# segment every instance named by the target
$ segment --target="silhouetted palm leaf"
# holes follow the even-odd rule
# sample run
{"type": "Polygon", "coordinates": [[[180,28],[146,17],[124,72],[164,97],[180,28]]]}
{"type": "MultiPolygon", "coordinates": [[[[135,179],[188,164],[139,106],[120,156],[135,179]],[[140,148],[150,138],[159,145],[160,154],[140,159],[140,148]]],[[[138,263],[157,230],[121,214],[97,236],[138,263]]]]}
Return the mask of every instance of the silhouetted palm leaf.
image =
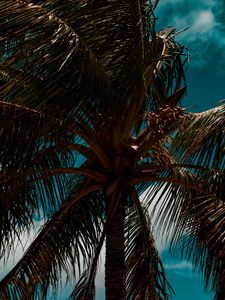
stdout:
{"type": "Polygon", "coordinates": [[[90,186],[69,196],[68,200],[51,218],[44,226],[21,260],[17,264],[0,283],[0,294],[3,299],[8,297],[12,294],[13,299],[21,299],[21,296],[29,298],[31,295],[35,295],[46,300],[48,288],[50,284],[55,290],[59,285],[59,280],[62,269],[69,275],[82,272],[82,266],[87,264],[95,246],[98,241],[98,237],[101,233],[101,221],[104,210],[104,204],[101,200],[101,196],[95,195],[87,197],[88,193],[99,190],[99,186],[90,186]]]}
{"type": "Polygon", "coordinates": [[[127,275],[126,279],[127,293],[127,299],[134,299],[138,296],[142,299],[150,298],[151,299],[169,299],[169,295],[171,292],[171,288],[166,279],[163,266],[156,248],[155,242],[150,227],[150,222],[146,214],[147,212],[142,208],[135,191],[133,191],[134,205],[129,208],[125,225],[126,235],[126,269],[127,275]],[[142,274],[146,274],[143,278],[142,274]]]}
{"type": "Polygon", "coordinates": [[[224,131],[225,121],[224,114],[225,116],[225,105],[221,105],[217,107],[210,110],[199,113],[190,113],[185,117],[184,122],[182,126],[178,132],[176,137],[174,140],[174,146],[176,150],[176,155],[179,161],[183,163],[192,163],[203,166],[211,168],[224,169],[225,163],[225,135],[224,131]]]}

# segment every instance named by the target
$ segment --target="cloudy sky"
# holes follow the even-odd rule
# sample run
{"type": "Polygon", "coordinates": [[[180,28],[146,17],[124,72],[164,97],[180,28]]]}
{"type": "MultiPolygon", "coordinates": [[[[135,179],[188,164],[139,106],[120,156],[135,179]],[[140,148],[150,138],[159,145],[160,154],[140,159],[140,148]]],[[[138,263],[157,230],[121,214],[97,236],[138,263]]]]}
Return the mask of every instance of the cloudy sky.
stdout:
{"type": "Polygon", "coordinates": [[[158,22],[158,29],[167,26],[175,27],[177,31],[189,28],[176,37],[183,45],[187,46],[190,52],[190,61],[187,72],[187,76],[188,92],[186,100],[184,103],[188,109],[198,111],[206,109],[215,106],[219,100],[225,98],[224,88],[225,68],[225,53],[224,49],[225,43],[225,6],[223,0],[161,0],[156,11],[156,16],[159,17],[158,22]]]}
{"type": "MultiPolygon", "coordinates": [[[[161,0],[156,11],[156,16],[159,17],[158,24],[159,29],[165,26],[172,26],[178,30],[188,29],[177,36],[178,41],[189,49],[190,53],[190,60],[187,72],[187,95],[182,104],[190,111],[200,111],[208,109],[218,105],[220,100],[225,99],[225,87],[224,83],[225,77],[225,16],[225,5],[223,0],[161,0]]],[[[161,253],[168,278],[176,292],[175,300],[208,300],[212,298],[210,293],[205,291],[202,279],[197,271],[192,273],[192,263],[181,259],[177,253],[172,256],[168,254],[168,249],[164,248],[161,253]]]]}
{"type": "MultiPolygon", "coordinates": [[[[156,16],[159,17],[158,24],[158,29],[168,26],[172,26],[179,30],[188,29],[177,36],[177,39],[189,49],[190,53],[190,61],[187,73],[187,83],[188,87],[187,94],[183,104],[189,111],[200,111],[216,106],[220,100],[225,99],[225,90],[224,86],[225,72],[225,25],[225,6],[223,0],[161,0],[156,11],[156,16]]],[[[210,293],[204,291],[204,286],[198,272],[192,273],[192,263],[180,258],[177,252],[173,256],[169,255],[168,250],[165,245],[161,246],[161,253],[167,274],[168,278],[176,292],[175,300],[210,300],[210,293]]],[[[103,285],[104,283],[102,270],[98,275],[97,284],[97,300],[103,300],[104,296],[103,285]]],[[[57,300],[64,300],[68,292],[67,287],[57,300]]],[[[103,269],[103,261],[100,268],[103,269]]],[[[14,264],[11,259],[10,264],[14,264]]],[[[17,253],[21,252],[20,248],[17,253]]]]}

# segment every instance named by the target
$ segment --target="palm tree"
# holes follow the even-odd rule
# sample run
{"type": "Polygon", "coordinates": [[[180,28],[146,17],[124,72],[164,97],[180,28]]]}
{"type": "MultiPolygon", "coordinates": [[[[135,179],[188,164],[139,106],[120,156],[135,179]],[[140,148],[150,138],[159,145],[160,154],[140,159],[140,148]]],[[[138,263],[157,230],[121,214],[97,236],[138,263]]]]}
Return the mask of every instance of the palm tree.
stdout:
{"type": "Polygon", "coordinates": [[[204,275],[206,286],[212,286],[216,300],[225,299],[225,200],[224,196],[225,166],[225,105],[200,113],[189,113],[180,107],[180,102],[185,92],[184,66],[187,59],[187,50],[175,41],[175,29],[168,28],[156,34],[154,12],[157,2],[135,0],[48,0],[44,1],[20,0],[0,0],[0,7],[0,154],[0,188],[0,256],[7,261],[9,251],[15,249],[15,238],[32,229],[36,219],[42,219],[44,224],[33,242],[20,260],[0,282],[0,299],[45,299],[49,294],[49,286],[54,293],[60,285],[60,274],[64,272],[75,281],[71,299],[95,299],[95,280],[100,253],[105,242],[106,248],[105,277],[106,299],[169,299],[172,289],[167,280],[152,234],[148,207],[155,201],[156,223],[164,232],[173,234],[172,245],[179,244],[185,256],[193,260],[195,266],[199,266],[204,275]],[[140,196],[145,190],[147,195],[141,201],[140,196]]]}

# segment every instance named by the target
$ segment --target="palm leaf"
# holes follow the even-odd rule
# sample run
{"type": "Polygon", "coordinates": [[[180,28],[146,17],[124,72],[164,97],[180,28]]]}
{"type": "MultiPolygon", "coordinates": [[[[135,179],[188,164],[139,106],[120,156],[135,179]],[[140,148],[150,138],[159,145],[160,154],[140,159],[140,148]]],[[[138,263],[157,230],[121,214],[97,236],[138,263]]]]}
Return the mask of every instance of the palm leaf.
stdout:
{"type": "Polygon", "coordinates": [[[21,170],[27,169],[35,151],[37,141],[39,136],[42,132],[42,124],[44,119],[44,115],[34,110],[24,107],[7,103],[1,101],[0,104],[0,185],[0,244],[1,252],[7,249],[8,243],[14,241],[14,236],[20,233],[25,227],[29,228],[33,221],[33,217],[36,212],[37,207],[36,199],[33,195],[34,189],[33,185],[27,186],[23,183],[22,185],[20,181],[21,170]],[[17,179],[13,181],[13,177],[17,177],[17,179]],[[13,231],[17,228],[16,232],[13,231]]]}
{"type": "Polygon", "coordinates": [[[103,229],[101,236],[94,252],[94,254],[91,260],[90,259],[90,264],[86,270],[82,273],[71,295],[70,299],[73,300],[81,300],[90,299],[90,300],[94,299],[95,293],[95,279],[97,271],[97,266],[101,250],[102,249],[105,237],[105,230],[103,229]]]}
{"type": "Polygon", "coordinates": [[[223,269],[224,237],[224,224],[225,224],[223,191],[224,185],[224,172],[217,170],[196,168],[198,169],[193,168],[187,169],[178,167],[171,172],[167,170],[161,183],[152,184],[147,192],[145,200],[148,206],[154,203],[153,215],[155,215],[158,230],[164,231],[171,240],[171,247],[175,247],[177,244],[180,245],[184,256],[189,259],[192,259],[195,267],[199,266],[204,275],[205,283],[207,288],[211,287],[215,292],[215,299],[219,299],[223,295],[224,277],[223,269]]]}
{"type": "Polygon", "coordinates": [[[98,237],[101,232],[101,219],[104,214],[104,205],[101,199],[101,196],[92,192],[99,190],[99,186],[90,186],[69,196],[67,203],[57,212],[53,214],[52,218],[46,223],[23,257],[0,283],[0,291],[1,297],[6,298],[10,295],[11,299],[21,299],[22,296],[28,299],[35,297],[46,299],[48,292],[48,287],[51,285],[55,293],[59,284],[59,276],[63,269],[68,275],[80,273],[83,265],[87,264],[92,256],[93,250],[98,242],[98,237]]]}
{"type": "Polygon", "coordinates": [[[136,0],[132,2],[126,1],[105,1],[100,4],[97,0],[87,1],[82,4],[78,0],[73,2],[67,1],[63,3],[60,1],[50,1],[45,1],[44,6],[50,11],[54,11],[54,13],[62,18],[84,39],[88,46],[96,56],[97,60],[101,63],[112,83],[114,88],[117,92],[118,97],[124,101],[128,100],[128,95],[132,95],[133,91],[137,84],[141,79],[143,68],[145,54],[148,50],[149,35],[151,34],[151,18],[153,18],[152,4],[141,0],[136,0]]]}
{"type": "Polygon", "coordinates": [[[144,125],[143,121],[145,118],[144,112],[156,113],[165,106],[172,108],[175,108],[177,104],[179,104],[185,92],[185,82],[184,67],[187,60],[187,54],[185,48],[178,44],[174,39],[174,29],[168,28],[153,37],[149,44],[149,52],[146,56],[146,61],[143,76],[143,80],[134,94],[131,103],[125,112],[124,124],[123,126],[126,138],[126,132],[134,131],[135,136],[144,125]]]}
{"type": "MultiPolygon", "coordinates": [[[[70,172],[70,168],[74,166],[75,155],[69,150],[57,149],[56,145],[48,144],[47,148],[43,150],[44,144],[44,140],[37,140],[34,134],[33,125],[36,131],[40,129],[31,114],[28,116],[34,120],[29,123],[31,127],[31,134],[28,130],[25,120],[25,114],[22,123],[15,122],[16,117],[13,123],[19,134],[16,133],[16,143],[9,148],[9,140],[5,143],[11,151],[12,156],[3,155],[2,166],[0,177],[1,197],[1,211],[0,209],[1,230],[0,247],[3,252],[13,243],[15,235],[19,235],[24,229],[29,229],[33,222],[33,219],[42,216],[47,216],[62,206],[70,191],[72,190],[82,182],[81,176],[74,177],[70,172]],[[57,169],[61,170],[63,166],[64,169],[58,173],[53,171],[57,169]],[[48,170],[48,176],[43,176],[44,171],[48,170]],[[26,151],[22,151],[26,148],[26,151]]],[[[5,151],[5,144],[2,144],[1,150],[5,151]]],[[[11,127],[7,134],[11,131],[13,127],[11,127]]],[[[4,131],[3,133],[3,141],[4,143],[4,131]]]]}
{"type": "Polygon", "coordinates": [[[206,183],[209,191],[207,195],[203,194],[192,197],[192,199],[187,205],[183,211],[181,218],[178,224],[179,237],[180,236],[183,242],[182,247],[182,251],[185,256],[192,259],[195,266],[200,267],[200,269],[204,275],[206,287],[211,288],[215,291],[215,299],[222,299],[224,296],[224,252],[225,248],[224,241],[224,227],[225,221],[224,198],[224,179],[225,181],[224,171],[216,171],[206,183]]]}
{"type": "Polygon", "coordinates": [[[225,222],[224,203],[225,202],[212,195],[213,196],[204,196],[195,198],[192,204],[188,208],[190,209],[185,211],[180,226],[183,225],[183,234],[181,247],[183,255],[187,258],[192,260],[195,267],[199,267],[204,276],[206,288],[214,290],[214,299],[218,300],[224,298],[224,283],[225,285],[224,270],[225,267],[224,262],[224,226],[225,222]]]}
{"type": "Polygon", "coordinates": [[[1,51],[0,62],[1,66],[9,76],[5,80],[5,76],[2,77],[1,95],[4,100],[29,106],[39,109],[58,116],[73,111],[78,107],[73,104],[79,105],[79,101],[83,101],[94,98],[99,99],[104,93],[104,97],[109,98],[109,93],[110,89],[107,77],[91,51],[75,31],[66,23],[62,19],[58,18],[39,5],[34,5],[30,4],[25,1],[1,1],[0,9],[1,19],[1,27],[0,31],[1,37],[0,47],[1,51]],[[95,85],[95,90],[91,89],[95,85]]]}
{"type": "Polygon", "coordinates": [[[184,94],[185,81],[185,77],[184,70],[188,55],[186,49],[174,40],[175,29],[171,28],[166,28],[157,34],[158,43],[154,44],[154,42],[150,47],[153,59],[157,59],[158,63],[157,67],[154,72],[154,74],[148,87],[147,94],[149,100],[146,103],[145,111],[153,111],[157,112],[159,106],[169,105],[169,106],[173,107],[178,104],[179,104],[181,99],[184,94]],[[156,56],[157,47],[163,47],[162,52],[156,56]]]}
{"type": "Polygon", "coordinates": [[[158,253],[156,247],[151,231],[150,224],[145,209],[141,206],[135,190],[132,195],[134,203],[128,210],[125,226],[126,242],[126,260],[127,276],[126,280],[127,288],[127,299],[135,299],[139,296],[142,299],[169,299],[169,294],[172,292],[171,287],[167,281],[164,271],[163,266],[158,253]]]}
{"type": "Polygon", "coordinates": [[[217,168],[224,169],[225,165],[225,138],[224,134],[225,120],[225,105],[221,105],[213,109],[204,112],[198,113],[190,113],[185,116],[183,125],[182,126],[177,133],[174,139],[174,145],[173,143],[174,150],[177,160],[183,163],[191,163],[211,168],[217,168]]]}

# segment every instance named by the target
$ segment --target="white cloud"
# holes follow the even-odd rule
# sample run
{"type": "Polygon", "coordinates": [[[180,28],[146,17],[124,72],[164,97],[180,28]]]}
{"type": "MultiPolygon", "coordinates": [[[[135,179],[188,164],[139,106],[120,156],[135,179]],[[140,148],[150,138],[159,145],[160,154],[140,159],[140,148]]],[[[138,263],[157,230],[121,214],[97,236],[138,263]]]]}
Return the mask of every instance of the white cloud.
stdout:
{"type": "Polygon", "coordinates": [[[188,30],[184,31],[180,37],[181,38],[187,41],[195,42],[197,40],[205,41],[214,33],[216,25],[214,13],[209,9],[208,10],[204,9],[206,10],[201,10],[191,11],[183,16],[180,16],[179,14],[172,17],[172,25],[176,28],[180,30],[186,28],[188,28],[188,30]]]}
{"type": "Polygon", "coordinates": [[[170,26],[175,27],[178,31],[188,27],[189,29],[183,32],[177,37],[179,41],[190,49],[191,59],[192,66],[199,67],[205,66],[212,55],[217,50],[217,59],[218,63],[221,63],[218,56],[219,53],[221,60],[225,62],[225,56],[224,52],[225,40],[224,23],[221,18],[225,10],[225,3],[221,0],[214,1],[208,0],[209,1],[198,0],[194,1],[190,0],[165,0],[160,2],[156,11],[156,15],[159,17],[160,27],[165,27],[170,26]]]}
{"type": "MultiPolygon", "coordinates": [[[[174,5],[172,6],[182,5],[185,9],[185,7],[187,8],[191,6],[189,5],[196,7],[211,7],[211,8],[215,6],[215,0],[194,0],[196,1],[190,0],[161,0],[160,2],[159,0],[159,5],[162,7],[174,5]]],[[[221,0],[217,0],[219,1],[221,0]]]]}
{"type": "Polygon", "coordinates": [[[182,261],[177,261],[172,263],[166,264],[164,265],[165,269],[170,270],[178,270],[185,269],[192,270],[193,268],[192,264],[189,262],[185,260],[180,260],[182,261]]]}
{"type": "Polygon", "coordinates": [[[192,263],[188,262],[190,261],[182,260],[173,260],[168,263],[165,263],[164,266],[165,270],[173,273],[181,277],[188,278],[195,278],[199,277],[199,273],[198,272],[194,272],[193,269],[194,269],[192,263]]]}
{"type": "Polygon", "coordinates": [[[201,10],[203,11],[199,11],[198,14],[197,18],[193,26],[195,32],[199,32],[206,33],[209,31],[213,30],[214,25],[215,21],[215,18],[213,12],[209,10],[201,10]]]}

